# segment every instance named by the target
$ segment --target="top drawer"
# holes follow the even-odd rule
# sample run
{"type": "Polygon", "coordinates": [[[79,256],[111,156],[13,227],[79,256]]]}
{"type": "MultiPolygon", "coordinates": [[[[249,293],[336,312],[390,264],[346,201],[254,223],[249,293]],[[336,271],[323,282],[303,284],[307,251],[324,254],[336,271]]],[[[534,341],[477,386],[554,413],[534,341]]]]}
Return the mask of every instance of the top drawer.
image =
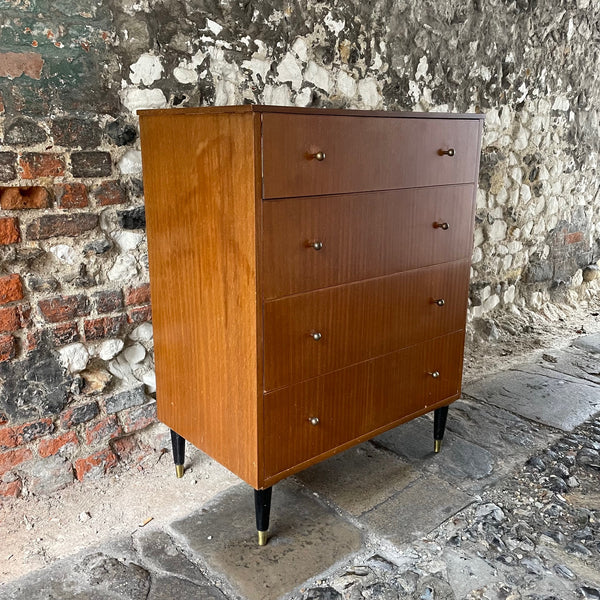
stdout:
{"type": "Polygon", "coordinates": [[[267,113],[262,118],[263,168],[263,198],[276,198],[328,194],[476,182],[479,140],[479,120],[428,118],[399,118],[311,115],[267,113]]]}

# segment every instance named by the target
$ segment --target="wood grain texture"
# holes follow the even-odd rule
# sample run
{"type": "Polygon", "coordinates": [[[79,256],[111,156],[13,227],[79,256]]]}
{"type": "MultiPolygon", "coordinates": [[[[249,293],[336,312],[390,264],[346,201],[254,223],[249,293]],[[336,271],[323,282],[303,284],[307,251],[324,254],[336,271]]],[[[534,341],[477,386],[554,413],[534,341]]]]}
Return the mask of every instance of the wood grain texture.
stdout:
{"type": "Polygon", "coordinates": [[[263,203],[264,241],[264,298],[268,300],[306,291],[470,257],[472,252],[473,200],[474,184],[318,197],[311,197],[271,200],[263,203]],[[434,223],[448,222],[449,229],[434,228],[434,223]],[[323,245],[320,250],[313,249],[310,244],[319,242],[323,245]]]}
{"type": "Polygon", "coordinates": [[[272,390],[402,348],[464,327],[470,264],[469,259],[297,295],[265,303],[264,313],[265,375],[265,390],[272,390]],[[317,342],[312,336],[314,332],[322,337],[317,342]],[[434,301],[444,299],[444,305],[440,307],[434,301]]]}
{"type": "Polygon", "coordinates": [[[456,397],[460,390],[461,361],[464,332],[460,331],[397,352],[338,371],[265,395],[265,476],[272,477],[306,463],[354,440],[374,435],[390,425],[410,418],[456,397]],[[433,364],[439,369],[440,377],[436,380],[429,374],[433,364]],[[319,419],[318,425],[311,424],[310,419],[315,417],[319,419]]]}
{"type": "Polygon", "coordinates": [[[253,113],[187,117],[171,114],[141,116],[141,133],[154,329],[158,414],[160,420],[251,484],[258,486],[258,438],[257,367],[259,318],[256,303],[256,145],[253,113]]]}
{"type": "Polygon", "coordinates": [[[459,397],[475,195],[482,116],[376,112],[241,106],[140,112],[155,344],[158,415],[162,421],[256,488],[266,487],[294,472],[459,397]],[[327,151],[325,161],[306,160],[306,152],[327,151]],[[319,252],[304,247],[313,238],[325,244],[319,252]],[[439,156],[437,150],[454,147],[456,157],[439,156]],[[433,228],[433,222],[448,222],[448,231],[433,228]],[[320,417],[319,426],[310,425],[310,416],[320,417]],[[315,331],[323,334],[318,343],[309,335],[315,331]],[[433,303],[443,297],[443,307],[433,303]]]}
{"type": "Polygon", "coordinates": [[[263,150],[264,198],[275,198],[319,195],[476,182],[479,122],[471,120],[395,119],[341,117],[333,118],[323,115],[295,115],[266,113],[263,117],[263,150]],[[451,149],[455,151],[455,156],[440,156],[438,151],[451,149]],[[311,157],[321,150],[327,156],[321,161],[311,157]]]}

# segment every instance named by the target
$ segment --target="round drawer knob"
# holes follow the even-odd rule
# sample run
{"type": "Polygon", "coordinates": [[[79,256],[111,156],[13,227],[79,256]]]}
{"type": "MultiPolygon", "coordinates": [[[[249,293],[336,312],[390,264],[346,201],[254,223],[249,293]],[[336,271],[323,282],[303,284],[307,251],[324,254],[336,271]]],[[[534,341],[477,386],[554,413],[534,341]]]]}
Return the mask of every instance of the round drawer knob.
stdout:
{"type": "Polygon", "coordinates": [[[315,250],[315,251],[319,251],[323,248],[323,244],[321,240],[318,240],[314,241],[309,241],[305,243],[306,248],[311,248],[315,250]]]}
{"type": "Polygon", "coordinates": [[[442,298],[435,300],[435,303],[436,305],[441,307],[445,305],[445,300],[442,298]]]}
{"type": "Polygon", "coordinates": [[[454,148],[450,148],[446,150],[440,149],[438,152],[440,156],[442,156],[447,155],[445,156],[453,157],[455,154],[455,150],[454,148]]]}
{"type": "Polygon", "coordinates": [[[311,425],[315,426],[319,424],[320,422],[319,418],[317,417],[311,417],[308,419],[311,425]]]}
{"type": "Polygon", "coordinates": [[[319,332],[314,332],[312,333],[311,334],[311,338],[312,336],[313,340],[318,341],[322,339],[322,334],[319,332]]]}
{"type": "Polygon", "coordinates": [[[435,227],[433,228],[438,228],[444,230],[444,231],[449,229],[449,224],[446,222],[435,222],[433,226],[435,227]]]}
{"type": "Polygon", "coordinates": [[[323,161],[326,157],[326,156],[325,152],[321,151],[318,151],[311,156],[318,161],[323,161]]]}
{"type": "Polygon", "coordinates": [[[436,379],[440,377],[440,375],[439,371],[434,371],[429,373],[432,377],[432,378],[436,379]]]}

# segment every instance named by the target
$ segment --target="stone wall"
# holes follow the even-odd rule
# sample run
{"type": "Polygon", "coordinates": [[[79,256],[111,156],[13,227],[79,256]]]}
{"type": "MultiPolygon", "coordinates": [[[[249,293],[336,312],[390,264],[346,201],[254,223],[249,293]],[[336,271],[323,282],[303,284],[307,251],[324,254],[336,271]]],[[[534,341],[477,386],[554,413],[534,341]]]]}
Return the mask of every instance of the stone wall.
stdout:
{"type": "Polygon", "coordinates": [[[596,297],[600,237],[598,163],[600,87],[600,1],[481,0],[448,2],[388,0],[338,2],[246,0],[3,0],[0,46],[0,494],[47,493],[77,479],[100,476],[120,460],[129,460],[150,451],[155,437],[143,434],[155,417],[151,319],[140,156],[135,111],[139,108],[251,103],[369,109],[486,112],[469,315],[471,335],[515,335],[535,317],[555,318],[570,306],[596,297]],[[511,314],[511,326],[502,330],[503,315],[511,314]]]}

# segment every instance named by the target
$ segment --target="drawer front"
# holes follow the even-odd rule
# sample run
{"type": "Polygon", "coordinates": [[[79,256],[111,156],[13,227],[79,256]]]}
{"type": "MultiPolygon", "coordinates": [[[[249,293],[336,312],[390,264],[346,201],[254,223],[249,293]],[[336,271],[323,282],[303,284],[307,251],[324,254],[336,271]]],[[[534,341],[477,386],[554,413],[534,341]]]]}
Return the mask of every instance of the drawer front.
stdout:
{"type": "Polygon", "coordinates": [[[406,418],[459,393],[461,380],[463,332],[453,334],[402,350],[395,353],[268,394],[264,395],[264,441],[265,477],[271,477],[398,420],[406,418]],[[435,378],[430,374],[437,371],[440,376],[435,378]],[[318,424],[311,423],[311,419],[318,419],[318,424]]]}
{"type": "Polygon", "coordinates": [[[281,199],[263,203],[263,287],[265,300],[302,292],[470,257],[472,252],[472,236],[474,185],[402,190],[335,196],[281,199]]]}
{"type": "Polygon", "coordinates": [[[263,162],[263,198],[276,198],[330,194],[476,182],[479,139],[479,122],[475,120],[428,118],[400,118],[276,114],[264,114],[262,118],[263,162]],[[451,156],[441,152],[452,152],[451,156]]]}
{"type": "Polygon", "coordinates": [[[464,343],[464,330],[423,343],[410,349],[392,353],[373,362],[373,385],[371,389],[371,409],[378,418],[377,426],[389,422],[393,422],[460,393],[462,374],[464,343]]]}
{"type": "Polygon", "coordinates": [[[464,328],[470,266],[468,259],[456,262],[297,295],[264,303],[265,390],[272,390],[382,355],[425,340],[464,328]]]}

